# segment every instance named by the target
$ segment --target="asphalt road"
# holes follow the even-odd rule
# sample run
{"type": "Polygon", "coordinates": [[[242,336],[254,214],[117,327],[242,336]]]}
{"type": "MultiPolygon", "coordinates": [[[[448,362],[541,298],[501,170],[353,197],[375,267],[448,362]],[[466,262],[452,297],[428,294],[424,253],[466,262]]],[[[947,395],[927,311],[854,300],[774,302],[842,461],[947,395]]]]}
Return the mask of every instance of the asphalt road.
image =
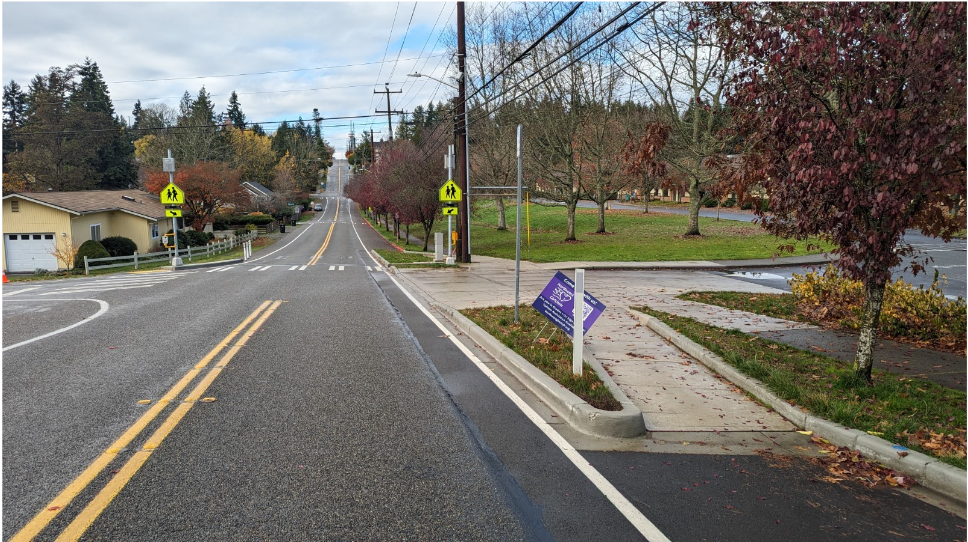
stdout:
{"type": "Polygon", "coordinates": [[[3,539],[36,534],[36,540],[83,536],[84,540],[312,540],[351,539],[624,540],[671,540],[964,539],[964,519],[900,491],[824,482],[825,471],[800,458],[776,458],[762,448],[758,454],[717,453],[714,435],[693,454],[670,454],[653,437],[612,443],[574,435],[463,337],[454,337],[371,260],[365,248],[386,246],[339,193],[345,175],[334,170],[323,198],[326,209],[245,263],[219,267],[8,285],[3,288],[3,539]]]}

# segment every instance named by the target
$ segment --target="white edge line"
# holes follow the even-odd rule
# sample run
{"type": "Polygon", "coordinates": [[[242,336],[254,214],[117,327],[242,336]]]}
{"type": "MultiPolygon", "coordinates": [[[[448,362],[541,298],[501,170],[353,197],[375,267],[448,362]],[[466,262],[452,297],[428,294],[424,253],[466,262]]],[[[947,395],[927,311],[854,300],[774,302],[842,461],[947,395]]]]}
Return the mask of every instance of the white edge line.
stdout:
{"type": "MultiPolygon", "coordinates": [[[[636,529],[651,542],[669,542],[669,539],[626,498],[573,447],[528,405],[472,352],[462,343],[407,290],[388,272],[387,277],[413,302],[415,306],[445,334],[451,342],[467,356],[483,374],[489,378],[559,449],[597,488],[636,529]]],[[[355,221],[351,222],[362,247],[366,248],[355,226],[355,221]]],[[[375,264],[379,264],[367,250],[368,254],[375,264]]]]}
{"type": "Polygon", "coordinates": [[[100,309],[93,315],[71,325],[15,344],[3,347],[0,351],[4,352],[28,344],[62,333],[87,323],[101,316],[107,312],[109,308],[109,304],[105,301],[96,299],[44,299],[36,301],[89,301],[99,303],[100,309]]]}

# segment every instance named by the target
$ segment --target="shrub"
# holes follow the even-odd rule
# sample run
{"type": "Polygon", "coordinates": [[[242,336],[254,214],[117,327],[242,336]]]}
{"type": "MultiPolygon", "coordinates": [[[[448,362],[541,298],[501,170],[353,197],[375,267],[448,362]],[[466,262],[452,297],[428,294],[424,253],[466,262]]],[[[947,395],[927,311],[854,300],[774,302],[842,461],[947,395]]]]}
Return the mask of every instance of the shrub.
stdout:
{"type": "Polygon", "coordinates": [[[204,246],[208,244],[209,239],[208,235],[204,232],[191,230],[185,232],[186,242],[186,246],[204,246]]]}
{"type": "Polygon", "coordinates": [[[730,208],[734,207],[736,204],[736,199],[731,197],[731,198],[726,199],[722,204],[723,207],[730,208]]]}
{"type": "Polygon", "coordinates": [[[243,227],[236,229],[234,233],[237,237],[242,236],[254,231],[258,231],[258,228],[253,224],[248,224],[243,227]]]}
{"type": "MultiPolygon", "coordinates": [[[[900,279],[886,286],[879,322],[879,329],[896,337],[903,337],[918,341],[938,343],[944,346],[963,344],[965,340],[966,312],[966,301],[961,298],[954,300],[947,299],[938,284],[939,278],[937,272],[932,285],[927,289],[910,285],[900,279]]],[[[799,310],[811,320],[830,320],[840,327],[856,330],[860,328],[864,293],[862,283],[842,277],[836,269],[829,267],[821,275],[813,271],[803,276],[794,274],[790,284],[799,310]]]]}
{"type": "Polygon", "coordinates": [[[112,257],[125,256],[132,256],[137,250],[137,244],[131,239],[121,236],[112,236],[101,240],[102,245],[112,257]]]}
{"type": "Polygon", "coordinates": [[[103,245],[99,241],[89,240],[81,244],[76,255],[74,265],[75,269],[84,269],[84,259],[85,255],[89,259],[110,257],[110,255],[103,245]]]}

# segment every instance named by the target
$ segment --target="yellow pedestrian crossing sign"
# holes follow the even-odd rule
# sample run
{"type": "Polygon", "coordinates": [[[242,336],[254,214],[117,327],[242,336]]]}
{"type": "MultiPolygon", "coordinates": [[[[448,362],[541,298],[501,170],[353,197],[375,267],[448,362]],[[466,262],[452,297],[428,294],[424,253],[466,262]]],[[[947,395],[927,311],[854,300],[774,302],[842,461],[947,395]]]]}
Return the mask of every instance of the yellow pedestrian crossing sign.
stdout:
{"type": "Polygon", "coordinates": [[[443,215],[447,216],[448,215],[457,215],[458,213],[458,208],[455,206],[445,206],[447,207],[443,207],[443,215]]]}
{"type": "Polygon", "coordinates": [[[160,202],[164,205],[183,205],[185,202],[185,193],[173,183],[169,183],[160,193],[160,202]]]}
{"type": "Polygon", "coordinates": [[[462,196],[462,191],[452,179],[450,179],[439,189],[439,202],[457,202],[461,200],[462,196]]]}

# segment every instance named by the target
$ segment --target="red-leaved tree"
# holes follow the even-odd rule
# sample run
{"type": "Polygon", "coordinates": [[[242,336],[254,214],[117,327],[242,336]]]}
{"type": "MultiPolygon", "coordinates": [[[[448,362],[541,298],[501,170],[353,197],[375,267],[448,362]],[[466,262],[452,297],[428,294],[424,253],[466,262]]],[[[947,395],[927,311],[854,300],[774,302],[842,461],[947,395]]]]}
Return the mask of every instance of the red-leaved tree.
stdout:
{"type": "MultiPolygon", "coordinates": [[[[199,162],[178,167],[174,175],[174,182],[185,194],[185,206],[192,221],[191,226],[200,232],[206,223],[211,222],[212,216],[228,205],[243,207],[249,203],[248,194],[239,182],[240,170],[233,169],[223,162],[199,162]]],[[[169,183],[169,173],[157,171],[147,173],[145,188],[156,195],[169,183]]]]}
{"type": "MultiPolygon", "coordinates": [[[[885,286],[902,257],[916,253],[901,238],[911,227],[946,240],[963,225],[966,190],[966,20],[964,3],[835,3],[713,3],[720,39],[741,67],[732,81],[727,103],[744,143],[740,160],[733,160],[721,170],[738,184],[761,184],[770,195],[770,213],[761,217],[764,227],[782,237],[827,239],[835,244],[836,265],[845,275],[863,282],[865,294],[862,324],[854,365],[858,378],[871,383],[872,353],[885,286]]],[[[921,256],[913,267],[916,273],[926,260],[921,256]]]]}

